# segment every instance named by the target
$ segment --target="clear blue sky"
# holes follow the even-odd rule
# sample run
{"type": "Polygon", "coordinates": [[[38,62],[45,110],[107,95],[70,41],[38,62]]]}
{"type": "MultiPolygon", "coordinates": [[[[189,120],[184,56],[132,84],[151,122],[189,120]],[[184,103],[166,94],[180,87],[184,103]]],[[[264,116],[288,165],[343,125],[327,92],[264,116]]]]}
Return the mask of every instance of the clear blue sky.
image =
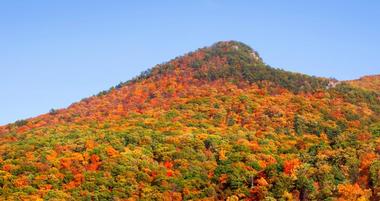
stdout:
{"type": "Polygon", "coordinates": [[[47,112],[52,108],[63,108],[72,103],[127,80],[148,68],[187,52],[223,40],[239,40],[256,49],[268,64],[288,70],[341,79],[352,79],[363,75],[380,73],[380,1],[325,0],[311,1],[297,0],[287,1],[219,0],[163,1],[71,0],[59,1],[45,0],[1,0],[0,5],[0,125],[47,112]]]}

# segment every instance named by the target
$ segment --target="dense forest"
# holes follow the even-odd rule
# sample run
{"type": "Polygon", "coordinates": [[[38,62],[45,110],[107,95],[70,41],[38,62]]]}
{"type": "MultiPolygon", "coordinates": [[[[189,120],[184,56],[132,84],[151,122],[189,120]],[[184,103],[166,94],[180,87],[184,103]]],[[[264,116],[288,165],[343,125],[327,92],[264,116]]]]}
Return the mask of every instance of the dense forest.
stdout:
{"type": "Polygon", "coordinates": [[[346,82],[285,71],[265,64],[257,52],[245,44],[234,41],[225,41],[203,48],[154,67],[133,79],[76,103],[65,109],[53,109],[47,114],[0,127],[0,198],[6,200],[208,200],[269,200],[329,200],[333,201],[360,200],[380,200],[380,93],[379,88],[380,78],[375,76],[346,82]]]}

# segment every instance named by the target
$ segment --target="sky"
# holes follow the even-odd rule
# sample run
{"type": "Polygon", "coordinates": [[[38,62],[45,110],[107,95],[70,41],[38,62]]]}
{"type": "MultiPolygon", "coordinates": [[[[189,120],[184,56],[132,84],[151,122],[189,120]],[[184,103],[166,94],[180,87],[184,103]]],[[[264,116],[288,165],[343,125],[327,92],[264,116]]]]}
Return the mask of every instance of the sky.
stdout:
{"type": "Polygon", "coordinates": [[[0,0],[0,125],[46,113],[53,108],[64,108],[75,102],[109,88],[123,81],[128,80],[156,64],[162,63],[175,57],[222,40],[235,40],[243,42],[259,52],[264,61],[269,65],[287,70],[319,76],[332,77],[342,80],[353,79],[370,74],[380,74],[380,1],[374,0],[322,0],[314,1],[294,0],[290,1],[274,0],[257,1],[253,0],[198,0],[184,1],[170,0],[152,1],[140,0],[132,1],[114,0],[110,1],[98,0],[68,0],[62,1],[40,0],[0,0]]]}

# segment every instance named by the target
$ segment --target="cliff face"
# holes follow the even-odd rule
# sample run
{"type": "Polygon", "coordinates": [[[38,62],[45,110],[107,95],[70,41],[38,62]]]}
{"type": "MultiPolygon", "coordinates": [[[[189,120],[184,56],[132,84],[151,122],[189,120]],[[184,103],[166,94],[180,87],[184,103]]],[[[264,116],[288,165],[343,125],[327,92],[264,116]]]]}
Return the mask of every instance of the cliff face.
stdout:
{"type": "Polygon", "coordinates": [[[173,200],[216,200],[240,198],[250,200],[279,199],[302,200],[323,200],[333,198],[348,199],[377,199],[379,171],[380,135],[380,101],[376,92],[363,90],[345,82],[329,88],[330,80],[289,72],[271,67],[263,62],[258,53],[245,44],[234,41],[226,41],[203,48],[154,67],[134,79],[76,103],[65,109],[55,110],[40,116],[0,127],[0,174],[1,196],[7,199],[53,199],[76,200],[80,199],[101,200],[164,200],[169,198],[173,200]]]}

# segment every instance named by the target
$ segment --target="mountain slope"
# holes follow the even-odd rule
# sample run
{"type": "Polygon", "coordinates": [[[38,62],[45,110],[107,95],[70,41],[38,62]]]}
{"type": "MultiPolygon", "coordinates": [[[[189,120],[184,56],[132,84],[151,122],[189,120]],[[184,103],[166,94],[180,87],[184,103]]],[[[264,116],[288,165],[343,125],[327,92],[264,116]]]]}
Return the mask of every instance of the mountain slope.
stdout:
{"type": "Polygon", "coordinates": [[[361,90],[344,83],[331,88],[328,79],[314,77],[273,68],[265,64],[256,52],[246,45],[235,40],[218,43],[174,59],[166,63],[158,65],[136,78],[74,104],[66,109],[54,110],[48,114],[0,127],[0,139],[1,197],[12,200],[18,199],[107,200],[188,200],[192,199],[215,200],[233,199],[264,200],[278,199],[321,200],[336,198],[343,199],[377,199],[379,171],[380,133],[379,114],[380,103],[378,93],[361,90]]]}
{"type": "Polygon", "coordinates": [[[366,76],[359,78],[361,79],[349,81],[347,82],[351,84],[354,86],[365,89],[370,90],[376,91],[376,92],[380,93],[380,75],[373,75],[371,76],[366,76]]]}

